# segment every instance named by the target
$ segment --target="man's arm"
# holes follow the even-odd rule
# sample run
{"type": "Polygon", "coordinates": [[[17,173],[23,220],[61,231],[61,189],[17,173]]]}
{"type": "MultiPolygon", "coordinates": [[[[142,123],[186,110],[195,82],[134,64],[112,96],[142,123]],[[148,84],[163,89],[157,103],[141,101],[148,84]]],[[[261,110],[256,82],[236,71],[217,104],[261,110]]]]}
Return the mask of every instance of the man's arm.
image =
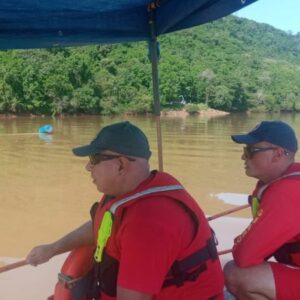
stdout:
{"type": "Polygon", "coordinates": [[[295,236],[299,234],[300,230],[300,224],[298,215],[299,207],[299,189],[294,185],[299,183],[298,182],[287,181],[279,183],[271,187],[265,193],[258,216],[253,221],[247,229],[235,240],[235,244],[233,250],[233,256],[236,263],[239,267],[247,267],[260,264],[268,257],[274,253],[280,246],[287,242],[295,236]]]}
{"type": "Polygon", "coordinates": [[[52,243],[38,246],[33,248],[26,257],[26,261],[30,264],[35,266],[42,263],[46,262],[54,256],[65,252],[70,251],[76,248],[87,245],[91,245],[93,242],[93,232],[92,221],[88,221],[73,231],[69,233],[60,239],[52,243]]]}

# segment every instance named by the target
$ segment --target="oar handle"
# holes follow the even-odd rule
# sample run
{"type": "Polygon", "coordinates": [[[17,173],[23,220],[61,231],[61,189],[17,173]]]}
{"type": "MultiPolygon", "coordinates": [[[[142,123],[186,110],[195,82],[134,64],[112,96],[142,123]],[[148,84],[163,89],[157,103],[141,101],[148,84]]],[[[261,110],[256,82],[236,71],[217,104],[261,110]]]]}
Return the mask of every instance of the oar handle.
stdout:
{"type": "Polygon", "coordinates": [[[222,212],[209,217],[206,219],[209,221],[213,220],[226,215],[232,213],[249,207],[250,205],[248,204],[244,204],[246,205],[243,205],[230,209],[227,210],[222,212]]]}
{"type": "Polygon", "coordinates": [[[24,266],[28,264],[26,260],[21,260],[23,261],[20,261],[0,267],[0,273],[1,273],[11,270],[24,266]]]}
{"type": "Polygon", "coordinates": [[[232,249],[228,249],[220,251],[218,253],[219,257],[220,255],[224,255],[232,252],[232,249]]]}

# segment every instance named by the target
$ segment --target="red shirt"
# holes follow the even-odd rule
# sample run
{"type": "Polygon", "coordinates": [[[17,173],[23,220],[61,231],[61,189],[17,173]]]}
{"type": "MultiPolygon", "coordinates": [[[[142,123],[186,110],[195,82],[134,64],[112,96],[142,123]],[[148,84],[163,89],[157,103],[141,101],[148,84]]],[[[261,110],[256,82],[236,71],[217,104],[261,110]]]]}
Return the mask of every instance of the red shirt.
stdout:
{"type": "MultiPolygon", "coordinates": [[[[263,193],[259,210],[257,215],[243,233],[235,239],[235,244],[233,248],[233,256],[236,263],[239,267],[247,267],[260,264],[284,244],[291,242],[300,241],[300,219],[299,215],[300,207],[300,176],[291,176],[279,180],[272,183],[263,193]]],[[[300,171],[300,163],[295,163],[287,170],[286,174],[300,171]]],[[[293,264],[300,266],[300,255],[297,254],[293,255],[293,264]]]]}

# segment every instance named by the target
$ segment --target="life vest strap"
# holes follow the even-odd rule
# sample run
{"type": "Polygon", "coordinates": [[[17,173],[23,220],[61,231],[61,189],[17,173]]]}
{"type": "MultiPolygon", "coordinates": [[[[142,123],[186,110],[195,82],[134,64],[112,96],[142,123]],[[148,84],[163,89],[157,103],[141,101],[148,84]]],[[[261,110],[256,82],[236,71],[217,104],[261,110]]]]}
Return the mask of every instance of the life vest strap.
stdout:
{"type": "Polygon", "coordinates": [[[289,253],[293,254],[298,253],[300,252],[300,243],[298,240],[297,242],[289,243],[285,244],[285,246],[289,252],[289,253]]]}
{"type": "Polygon", "coordinates": [[[206,264],[202,264],[201,266],[192,272],[189,273],[185,272],[179,273],[176,277],[168,279],[164,281],[163,286],[165,288],[169,286],[176,285],[177,287],[181,287],[186,281],[195,281],[201,273],[208,269],[207,268],[206,264]]]}
{"type": "Polygon", "coordinates": [[[287,243],[285,244],[278,249],[267,258],[269,258],[272,256],[276,257],[275,258],[278,262],[299,267],[299,264],[297,264],[293,263],[293,260],[291,255],[300,253],[300,241],[295,241],[297,242],[287,243]]]}
{"type": "Polygon", "coordinates": [[[205,262],[209,259],[215,260],[217,257],[217,251],[214,238],[213,235],[207,242],[205,247],[202,248],[197,251],[191,255],[180,261],[177,261],[173,264],[169,273],[174,274],[176,274],[184,272],[189,270],[205,262]]]}
{"type": "Polygon", "coordinates": [[[171,285],[175,285],[178,287],[183,285],[185,281],[195,281],[201,273],[207,269],[206,263],[205,262],[209,260],[216,260],[218,256],[215,241],[214,235],[212,234],[211,238],[207,241],[206,246],[200,249],[191,255],[180,261],[175,261],[167,275],[169,277],[174,277],[164,281],[163,288],[171,285]],[[187,271],[194,270],[191,272],[187,271]]]}

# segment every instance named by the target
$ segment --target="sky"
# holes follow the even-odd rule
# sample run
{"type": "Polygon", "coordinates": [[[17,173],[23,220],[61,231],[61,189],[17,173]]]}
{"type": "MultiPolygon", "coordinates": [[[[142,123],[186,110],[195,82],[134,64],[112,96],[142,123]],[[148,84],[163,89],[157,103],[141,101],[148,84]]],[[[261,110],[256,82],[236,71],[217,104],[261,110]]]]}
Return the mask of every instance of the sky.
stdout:
{"type": "Polygon", "coordinates": [[[235,15],[253,20],[260,23],[266,23],[271,25],[276,28],[286,31],[289,31],[295,34],[300,31],[300,0],[259,0],[254,3],[242,9],[233,15],[235,15]]]}

